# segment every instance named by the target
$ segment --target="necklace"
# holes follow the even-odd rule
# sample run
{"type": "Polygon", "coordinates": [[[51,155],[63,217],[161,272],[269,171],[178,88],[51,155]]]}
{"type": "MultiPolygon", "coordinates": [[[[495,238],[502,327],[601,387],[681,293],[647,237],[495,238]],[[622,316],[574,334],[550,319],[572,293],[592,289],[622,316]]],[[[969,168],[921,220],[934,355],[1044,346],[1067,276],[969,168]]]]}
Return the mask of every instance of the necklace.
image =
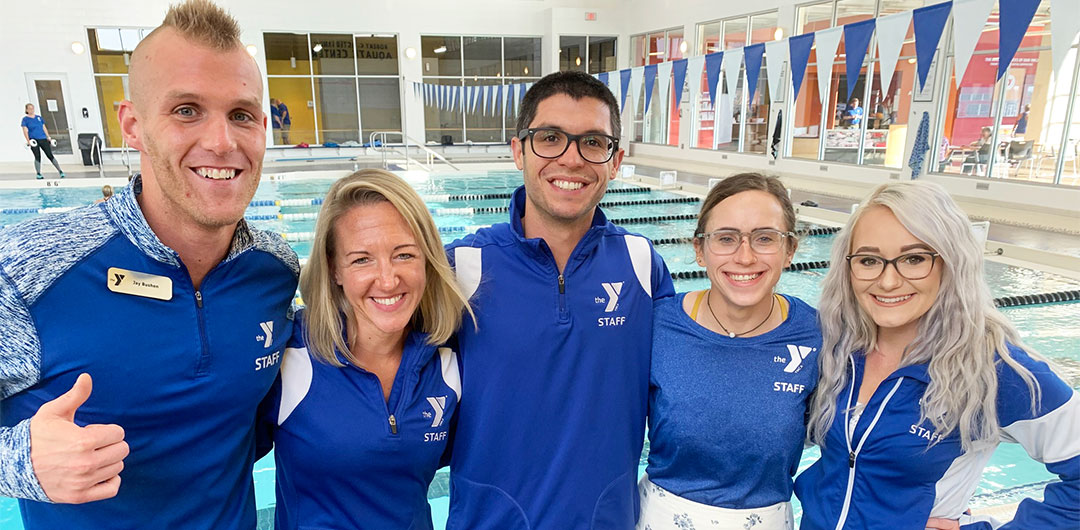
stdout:
{"type": "Polygon", "coordinates": [[[741,333],[737,333],[730,331],[719,321],[711,307],[711,288],[709,292],[706,296],[707,307],[711,315],[724,332],[731,338],[734,338],[746,335],[758,329],[768,321],[772,314],[776,304],[776,299],[775,295],[771,295],[772,301],[768,315],[760,323],[749,330],[741,333]]]}

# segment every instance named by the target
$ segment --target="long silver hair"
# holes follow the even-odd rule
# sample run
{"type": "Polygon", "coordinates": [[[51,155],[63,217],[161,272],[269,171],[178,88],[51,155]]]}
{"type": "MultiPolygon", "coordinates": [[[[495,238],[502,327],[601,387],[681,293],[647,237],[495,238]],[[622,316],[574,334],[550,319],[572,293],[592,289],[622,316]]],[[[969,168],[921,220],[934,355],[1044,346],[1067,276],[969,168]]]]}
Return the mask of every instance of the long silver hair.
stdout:
{"type": "Polygon", "coordinates": [[[1018,373],[1030,388],[1033,411],[1039,397],[1039,387],[1031,373],[1011,357],[1006,344],[1020,347],[1035,359],[1044,360],[1022,343],[1017,330],[995,306],[984,277],[983,249],[974,237],[969,220],[942,186],[926,182],[890,183],[877,188],[849,219],[832,246],[831,266],[824,280],[819,312],[824,342],[819,356],[820,379],[811,403],[807,437],[821,446],[838,412],[837,398],[849,380],[848,362],[853,352],[870,352],[876,347],[877,327],[871,317],[860,306],[852,288],[846,257],[850,250],[853,229],[868,207],[886,206],[910,233],[939,253],[942,271],[939,295],[919,322],[917,338],[906,348],[900,366],[927,364],[931,381],[920,403],[920,424],[927,419],[942,438],[957,430],[965,452],[998,440],[1001,432],[996,413],[997,381],[995,358],[999,358],[1018,373]]]}

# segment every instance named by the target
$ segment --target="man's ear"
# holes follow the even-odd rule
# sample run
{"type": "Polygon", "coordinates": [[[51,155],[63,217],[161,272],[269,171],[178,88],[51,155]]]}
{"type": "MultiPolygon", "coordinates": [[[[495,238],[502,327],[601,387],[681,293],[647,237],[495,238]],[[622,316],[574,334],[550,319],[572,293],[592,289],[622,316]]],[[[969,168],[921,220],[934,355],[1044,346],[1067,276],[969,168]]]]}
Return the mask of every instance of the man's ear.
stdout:
{"type": "Polygon", "coordinates": [[[118,118],[123,139],[131,147],[141,152],[145,152],[143,143],[141,140],[141,124],[138,117],[133,103],[129,100],[125,100],[120,103],[118,111],[118,118]]]}

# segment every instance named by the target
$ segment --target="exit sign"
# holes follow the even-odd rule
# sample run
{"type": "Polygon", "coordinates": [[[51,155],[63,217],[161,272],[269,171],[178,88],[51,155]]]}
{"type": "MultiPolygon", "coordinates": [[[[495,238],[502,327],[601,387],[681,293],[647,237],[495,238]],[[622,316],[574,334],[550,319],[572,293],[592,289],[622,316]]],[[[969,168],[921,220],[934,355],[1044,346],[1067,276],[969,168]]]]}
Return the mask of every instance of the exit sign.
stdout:
{"type": "Polygon", "coordinates": [[[597,20],[597,16],[596,12],[586,12],[585,15],[585,20],[588,21],[595,21],[597,20]]]}

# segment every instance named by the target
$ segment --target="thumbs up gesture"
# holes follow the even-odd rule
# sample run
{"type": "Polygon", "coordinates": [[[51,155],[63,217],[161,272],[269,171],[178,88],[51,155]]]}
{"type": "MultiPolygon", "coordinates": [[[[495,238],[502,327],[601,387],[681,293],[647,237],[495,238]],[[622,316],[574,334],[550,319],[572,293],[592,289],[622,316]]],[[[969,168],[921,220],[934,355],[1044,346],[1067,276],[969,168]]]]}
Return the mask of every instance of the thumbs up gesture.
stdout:
{"type": "Polygon", "coordinates": [[[129,453],[129,446],[124,440],[124,430],[118,425],[93,424],[81,427],[74,423],[75,411],[91,396],[92,378],[86,373],[80,375],[71,389],[57,398],[42,405],[30,421],[31,460],[35,474],[44,492],[53,502],[77,504],[114,497],[118,491],[123,460],[129,453]]]}

